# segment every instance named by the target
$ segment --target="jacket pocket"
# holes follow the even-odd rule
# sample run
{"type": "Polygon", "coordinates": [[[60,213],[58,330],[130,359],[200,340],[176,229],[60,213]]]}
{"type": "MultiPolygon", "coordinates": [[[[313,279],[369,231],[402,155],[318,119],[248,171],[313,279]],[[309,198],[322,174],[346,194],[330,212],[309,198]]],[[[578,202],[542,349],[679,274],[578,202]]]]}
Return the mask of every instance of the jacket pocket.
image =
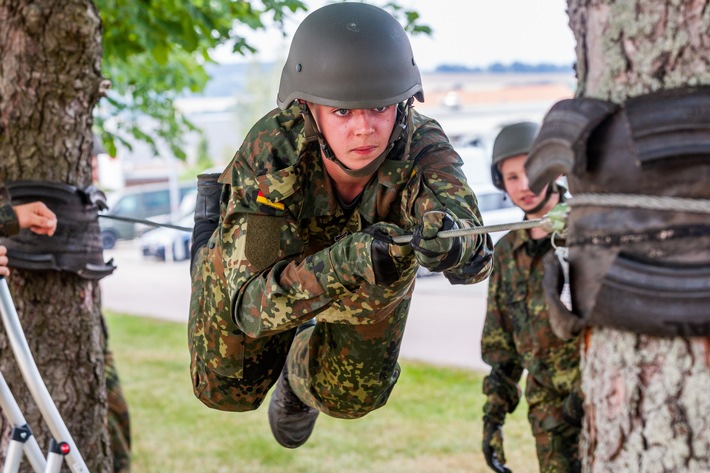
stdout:
{"type": "Polygon", "coordinates": [[[212,405],[216,403],[221,405],[224,400],[213,399],[220,393],[221,384],[228,383],[230,378],[241,378],[243,374],[244,346],[245,336],[232,320],[230,309],[230,300],[227,292],[221,248],[212,244],[213,239],[209,244],[199,250],[192,271],[192,290],[188,323],[188,341],[191,357],[191,373],[195,395],[206,404],[216,408],[225,409],[212,405]]]}

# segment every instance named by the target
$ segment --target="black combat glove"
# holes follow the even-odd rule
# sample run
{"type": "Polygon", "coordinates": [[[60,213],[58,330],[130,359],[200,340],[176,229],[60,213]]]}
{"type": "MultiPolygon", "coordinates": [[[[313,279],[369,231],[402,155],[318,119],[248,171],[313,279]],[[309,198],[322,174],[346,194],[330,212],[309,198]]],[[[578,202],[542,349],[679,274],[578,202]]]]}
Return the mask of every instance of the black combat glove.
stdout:
{"type": "Polygon", "coordinates": [[[482,450],[488,466],[494,471],[498,473],[513,473],[510,469],[505,466],[506,461],[503,446],[502,424],[494,421],[484,420],[482,450]]]}
{"type": "Polygon", "coordinates": [[[205,245],[218,225],[220,214],[220,201],[222,186],[217,180],[221,174],[215,173],[213,174],[200,174],[197,178],[197,193],[194,219],[195,223],[193,228],[191,252],[191,270],[195,256],[201,247],[205,245]]]}
{"type": "Polygon", "coordinates": [[[431,211],[423,214],[422,223],[415,226],[410,244],[414,250],[416,258],[420,265],[434,272],[446,271],[459,263],[462,253],[462,237],[444,238],[437,238],[437,232],[460,228],[457,223],[451,215],[443,211],[431,211]]]}
{"type": "Polygon", "coordinates": [[[572,391],[565,399],[563,402],[562,411],[562,418],[567,424],[577,429],[581,429],[584,412],[583,400],[577,391],[572,391]]]}
{"type": "Polygon", "coordinates": [[[401,278],[402,270],[400,262],[401,256],[407,252],[405,247],[395,258],[395,252],[391,251],[391,245],[395,245],[391,237],[403,234],[402,230],[390,224],[379,223],[371,226],[364,229],[363,232],[372,236],[371,251],[371,260],[376,284],[387,286],[392,284],[401,278]]]}
{"type": "Polygon", "coordinates": [[[318,279],[321,285],[326,291],[337,290],[341,285],[351,290],[359,286],[363,281],[371,285],[388,286],[398,281],[405,270],[414,266],[415,262],[412,249],[407,245],[398,245],[391,242],[391,237],[404,234],[403,230],[395,225],[379,222],[362,231],[346,235],[329,247],[306,258],[304,264],[318,279]],[[365,256],[369,252],[369,258],[365,256]]]}

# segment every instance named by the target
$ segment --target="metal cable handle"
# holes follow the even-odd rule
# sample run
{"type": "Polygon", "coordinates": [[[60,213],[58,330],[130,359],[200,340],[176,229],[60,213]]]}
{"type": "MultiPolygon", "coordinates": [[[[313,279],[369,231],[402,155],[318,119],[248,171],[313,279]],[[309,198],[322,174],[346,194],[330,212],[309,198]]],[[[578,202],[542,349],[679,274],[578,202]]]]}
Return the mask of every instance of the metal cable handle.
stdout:
{"type": "MultiPolygon", "coordinates": [[[[477,226],[469,228],[457,229],[441,231],[437,233],[436,238],[449,238],[490,233],[501,231],[505,231],[521,229],[527,229],[545,226],[552,223],[548,217],[511,223],[503,224],[477,226]]],[[[411,241],[413,235],[401,235],[391,238],[395,244],[404,244],[411,241]]]]}

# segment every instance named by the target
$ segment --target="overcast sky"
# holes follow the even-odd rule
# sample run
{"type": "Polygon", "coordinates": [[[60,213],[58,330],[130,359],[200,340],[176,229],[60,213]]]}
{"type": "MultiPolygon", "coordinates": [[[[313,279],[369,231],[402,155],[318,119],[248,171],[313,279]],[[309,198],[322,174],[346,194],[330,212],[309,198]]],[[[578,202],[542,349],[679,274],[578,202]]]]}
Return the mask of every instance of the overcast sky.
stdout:
{"type": "MultiPolygon", "coordinates": [[[[434,31],[431,37],[420,35],[411,37],[415,58],[422,70],[431,70],[442,64],[458,64],[473,67],[499,62],[506,64],[517,61],[535,64],[539,63],[572,64],[575,59],[573,34],[569,28],[566,12],[566,0],[399,0],[400,5],[417,10],[421,15],[423,23],[432,27],[434,31]]],[[[259,58],[264,61],[285,60],[292,32],[304,16],[299,15],[288,22],[289,36],[285,39],[275,32],[250,35],[254,44],[260,51],[259,58]]],[[[330,2],[324,0],[304,0],[311,10],[330,2]]],[[[220,51],[217,56],[220,61],[233,61],[229,54],[220,51]]],[[[371,0],[372,4],[383,5],[384,0],[371,0]]]]}

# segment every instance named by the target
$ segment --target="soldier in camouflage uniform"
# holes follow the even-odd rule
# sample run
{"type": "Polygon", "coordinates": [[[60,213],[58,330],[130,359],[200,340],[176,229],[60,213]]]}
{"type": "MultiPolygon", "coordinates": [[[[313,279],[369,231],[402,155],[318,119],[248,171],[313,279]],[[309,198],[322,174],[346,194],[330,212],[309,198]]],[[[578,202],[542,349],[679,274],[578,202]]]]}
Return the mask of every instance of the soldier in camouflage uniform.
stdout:
{"type": "Polygon", "coordinates": [[[127,402],[123,393],[118,372],[113,353],[109,347],[108,340],[108,331],[103,313],[100,320],[102,325],[104,337],[102,341],[104,349],[104,372],[106,381],[107,403],[107,419],[111,453],[113,462],[113,473],[129,473],[131,469],[131,441],[130,418],[127,402]]]}
{"type": "MultiPolygon", "coordinates": [[[[543,257],[552,250],[551,236],[539,227],[528,230],[519,230],[508,233],[496,244],[493,270],[489,283],[488,304],[481,344],[482,358],[493,368],[482,384],[487,400],[484,406],[483,451],[490,468],[499,473],[508,473],[503,447],[502,427],[506,414],[514,411],[521,397],[519,383],[524,369],[528,371],[525,394],[529,406],[528,417],[535,438],[540,472],[579,472],[578,437],[581,424],[579,385],[579,338],[564,340],[557,338],[551,328],[543,291],[543,257]]],[[[524,163],[537,131],[537,125],[528,121],[504,127],[496,138],[493,149],[492,174],[494,184],[509,195],[513,202],[525,212],[526,219],[541,218],[563,199],[564,190],[553,183],[538,195],[529,190],[524,163]]]]}
{"type": "MultiPolygon", "coordinates": [[[[130,473],[131,467],[131,432],[129,411],[126,399],[123,393],[118,370],[115,362],[114,355],[109,345],[109,333],[105,318],[102,313],[100,319],[103,337],[102,342],[104,358],[104,371],[106,383],[107,399],[107,419],[113,465],[113,473],[130,473]]],[[[95,185],[99,185],[98,155],[106,153],[99,136],[94,134],[93,138],[92,159],[92,180],[95,185]]]]}
{"type": "Polygon", "coordinates": [[[312,12],[297,29],[282,75],[277,108],[255,124],[216,186],[198,185],[198,207],[193,237],[192,290],[189,325],[192,376],[195,395],[209,407],[239,412],[256,409],[277,382],[269,407],[269,420],[275,439],[287,449],[301,446],[312,432],[319,411],[337,418],[359,418],[385,404],[400,374],[398,356],[419,264],[444,274],[452,284],[473,284],[489,275],[492,250],[489,237],[435,238],[439,230],[481,225],[477,202],[461,170],[462,162],[437,122],[412,110],[413,99],[423,100],[421,80],[405,31],[393,17],[377,7],[360,3],[335,3],[312,12]],[[410,244],[395,245],[391,237],[413,232],[410,244]],[[219,209],[207,195],[221,187],[219,209]]]}
{"type": "MultiPolygon", "coordinates": [[[[108,348],[108,334],[103,315],[100,320],[102,325],[105,362],[105,368],[108,402],[108,424],[114,468],[114,473],[130,473],[130,427],[127,404],[122,392],[112,353],[108,348]]],[[[35,233],[50,236],[55,233],[57,222],[56,215],[40,201],[12,206],[11,200],[5,188],[0,187],[0,237],[7,237],[18,233],[21,228],[28,228],[35,233]]],[[[0,276],[9,276],[7,252],[6,246],[0,245],[0,276]]]]}

